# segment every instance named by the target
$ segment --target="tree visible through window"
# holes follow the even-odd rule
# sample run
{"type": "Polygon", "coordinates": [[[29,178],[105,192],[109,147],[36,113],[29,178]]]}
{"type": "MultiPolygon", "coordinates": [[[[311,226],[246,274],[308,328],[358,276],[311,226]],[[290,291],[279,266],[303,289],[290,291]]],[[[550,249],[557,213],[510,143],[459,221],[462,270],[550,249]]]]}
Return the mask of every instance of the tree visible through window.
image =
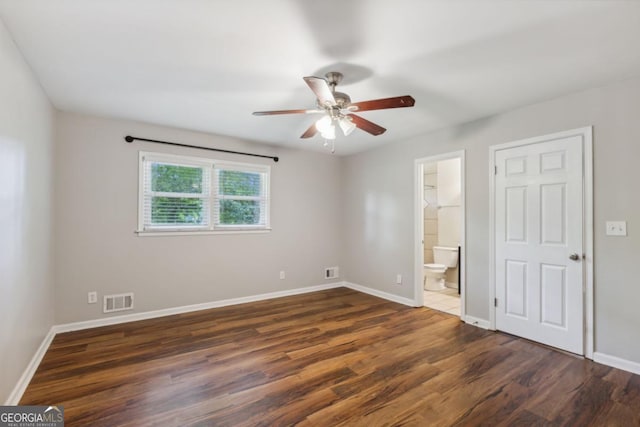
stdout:
{"type": "Polygon", "coordinates": [[[230,225],[245,224],[260,224],[261,208],[262,184],[261,174],[237,171],[233,170],[219,170],[219,195],[220,201],[219,212],[220,224],[230,225]]]}
{"type": "Polygon", "coordinates": [[[269,167],[265,166],[218,162],[207,159],[198,159],[160,154],[141,153],[141,196],[140,207],[141,211],[139,229],[156,231],[193,230],[217,230],[268,229],[269,212],[269,167]]]}
{"type": "Polygon", "coordinates": [[[177,193],[175,196],[156,196],[152,197],[151,216],[151,223],[156,224],[203,224],[204,218],[202,197],[183,197],[177,196],[185,194],[203,196],[203,178],[204,174],[202,168],[181,166],[158,163],[153,163],[151,167],[151,174],[152,192],[157,193],[177,193]]]}

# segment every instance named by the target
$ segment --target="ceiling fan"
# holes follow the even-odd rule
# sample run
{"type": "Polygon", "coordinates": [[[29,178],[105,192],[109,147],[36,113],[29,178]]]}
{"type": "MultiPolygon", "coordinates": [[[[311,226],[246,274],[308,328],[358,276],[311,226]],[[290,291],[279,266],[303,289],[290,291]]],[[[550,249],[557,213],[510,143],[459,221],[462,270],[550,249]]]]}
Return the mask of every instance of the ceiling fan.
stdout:
{"type": "Polygon", "coordinates": [[[346,94],[335,90],[337,85],[343,80],[343,74],[339,72],[328,72],[324,78],[311,76],[302,78],[307,84],[317,97],[317,109],[304,109],[265,111],[254,112],[253,115],[312,114],[324,114],[324,116],[311,125],[301,136],[301,138],[311,138],[319,132],[324,139],[331,140],[336,138],[335,129],[337,123],[346,137],[354,130],[358,128],[375,136],[380,135],[386,131],[386,129],[353,113],[363,111],[415,106],[415,99],[409,95],[351,103],[350,97],[346,94]]]}

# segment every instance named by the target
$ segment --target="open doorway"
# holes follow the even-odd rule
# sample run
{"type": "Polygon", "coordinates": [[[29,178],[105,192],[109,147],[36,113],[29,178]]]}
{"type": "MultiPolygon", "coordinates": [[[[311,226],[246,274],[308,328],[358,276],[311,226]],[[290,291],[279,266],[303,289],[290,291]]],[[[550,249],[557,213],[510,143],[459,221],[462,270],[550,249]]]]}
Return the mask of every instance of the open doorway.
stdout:
{"type": "Polygon", "coordinates": [[[415,302],[417,306],[424,306],[464,318],[465,282],[465,241],[464,166],[464,150],[431,157],[418,159],[415,164],[416,184],[415,196],[416,200],[416,242],[415,267],[416,271],[415,302]]]}

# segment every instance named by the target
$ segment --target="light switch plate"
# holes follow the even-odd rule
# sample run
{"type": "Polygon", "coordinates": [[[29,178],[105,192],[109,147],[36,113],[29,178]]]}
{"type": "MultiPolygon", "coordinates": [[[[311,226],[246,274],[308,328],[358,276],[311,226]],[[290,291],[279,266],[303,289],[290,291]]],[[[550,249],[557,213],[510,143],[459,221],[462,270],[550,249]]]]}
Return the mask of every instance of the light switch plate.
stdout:
{"type": "Polygon", "coordinates": [[[606,236],[627,236],[626,221],[606,221],[606,236]]]}

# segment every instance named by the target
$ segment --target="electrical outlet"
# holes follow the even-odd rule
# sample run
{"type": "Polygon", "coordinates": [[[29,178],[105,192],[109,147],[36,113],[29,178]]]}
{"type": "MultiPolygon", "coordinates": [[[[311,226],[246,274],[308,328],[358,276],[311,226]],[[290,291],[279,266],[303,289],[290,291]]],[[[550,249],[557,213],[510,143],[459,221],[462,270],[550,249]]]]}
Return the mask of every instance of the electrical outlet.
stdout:
{"type": "Polygon", "coordinates": [[[606,236],[627,236],[626,221],[606,221],[606,236]]]}
{"type": "Polygon", "coordinates": [[[88,292],[88,302],[89,304],[93,304],[97,303],[97,292],[93,291],[94,292],[88,292]]]}
{"type": "Polygon", "coordinates": [[[279,277],[281,280],[285,279],[286,276],[285,271],[280,271],[279,276],[279,277]]]}
{"type": "Polygon", "coordinates": [[[403,284],[402,283],[402,276],[401,274],[397,274],[396,280],[396,284],[399,285],[403,284]]]}

